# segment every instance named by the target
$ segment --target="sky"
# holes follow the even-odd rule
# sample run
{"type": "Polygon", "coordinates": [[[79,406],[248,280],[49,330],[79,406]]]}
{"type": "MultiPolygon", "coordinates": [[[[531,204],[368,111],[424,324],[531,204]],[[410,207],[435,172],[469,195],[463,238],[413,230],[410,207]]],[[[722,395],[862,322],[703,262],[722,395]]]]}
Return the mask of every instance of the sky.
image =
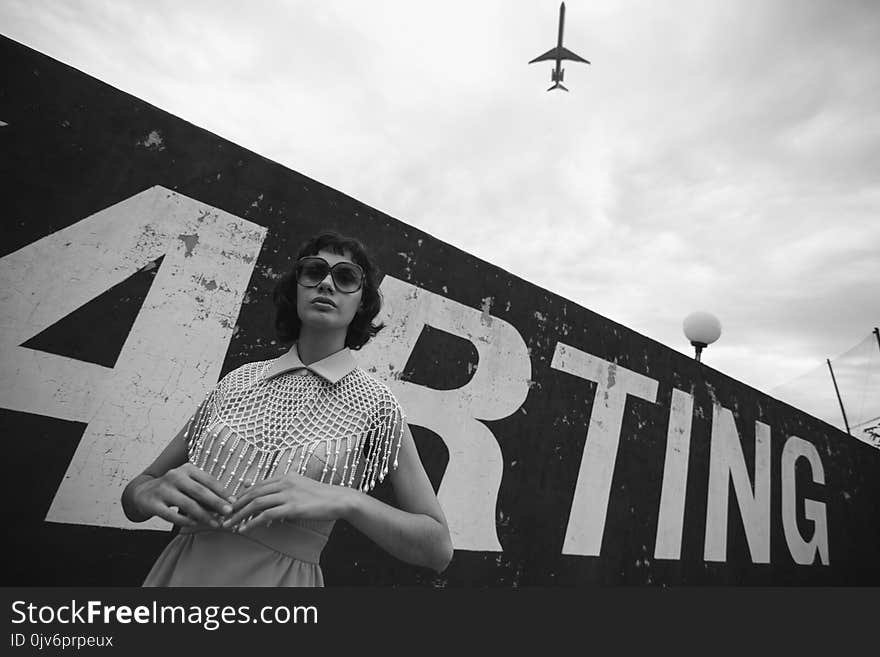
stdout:
{"type": "Polygon", "coordinates": [[[872,0],[568,0],[564,45],[592,63],[564,62],[566,92],[548,92],[552,62],[526,63],[556,43],[559,5],[554,1],[389,1],[0,0],[0,32],[212,132],[328,185],[414,227],[686,354],[694,353],[682,332],[682,318],[697,309],[715,314],[723,326],[721,338],[702,353],[704,363],[764,392],[796,389],[800,406],[842,427],[825,361],[859,346],[866,364],[854,378],[864,417],[880,416],[880,353],[864,343],[880,319],[880,4],[872,0]]]}

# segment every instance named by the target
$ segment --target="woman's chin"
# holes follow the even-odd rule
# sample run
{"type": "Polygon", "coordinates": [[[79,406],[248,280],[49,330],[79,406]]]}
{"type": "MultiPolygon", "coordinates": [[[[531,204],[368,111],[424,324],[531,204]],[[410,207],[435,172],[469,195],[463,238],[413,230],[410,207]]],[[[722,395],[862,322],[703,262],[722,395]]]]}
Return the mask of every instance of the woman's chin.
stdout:
{"type": "Polygon", "coordinates": [[[312,328],[324,330],[333,329],[347,328],[347,326],[340,318],[338,314],[324,311],[313,311],[304,313],[300,317],[302,324],[312,328]]]}

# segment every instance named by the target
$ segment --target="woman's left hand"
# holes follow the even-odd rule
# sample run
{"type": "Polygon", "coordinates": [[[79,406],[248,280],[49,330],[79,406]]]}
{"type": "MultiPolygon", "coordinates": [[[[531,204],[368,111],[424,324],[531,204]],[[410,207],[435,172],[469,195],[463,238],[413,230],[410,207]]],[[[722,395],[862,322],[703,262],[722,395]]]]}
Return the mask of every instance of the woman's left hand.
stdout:
{"type": "Polygon", "coordinates": [[[233,502],[233,512],[224,519],[222,526],[227,529],[234,528],[238,532],[262,524],[269,525],[273,522],[296,519],[311,520],[336,520],[343,516],[348,496],[357,492],[345,487],[323,483],[298,474],[287,474],[262,481],[248,489],[244,494],[233,502]]]}

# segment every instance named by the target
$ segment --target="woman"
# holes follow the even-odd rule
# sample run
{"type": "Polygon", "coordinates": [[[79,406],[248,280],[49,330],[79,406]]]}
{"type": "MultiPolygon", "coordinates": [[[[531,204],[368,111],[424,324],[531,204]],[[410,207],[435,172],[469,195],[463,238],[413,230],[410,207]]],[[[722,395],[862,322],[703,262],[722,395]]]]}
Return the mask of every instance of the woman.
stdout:
{"type": "Polygon", "coordinates": [[[277,312],[276,327],[281,342],[293,342],[288,352],[276,359],[247,364],[225,375],[187,423],[154,462],[128,484],[121,498],[126,517],[137,523],[159,515],[182,529],[160,555],[143,585],[147,586],[323,586],[319,556],[336,520],[345,519],[390,554],[406,562],[443,572],[453,555],[447,523],[420,460],[401,408],[386,386],[358,367],[350,351],[361,347],[383,327],[371,324],[381,308],[376,269],[358,240],[324,232],[302,245],[294,271],[280,280],[273,294],[277,312]],[[392,507],[366,494],[388,474],[400,508],[392,507]]]}

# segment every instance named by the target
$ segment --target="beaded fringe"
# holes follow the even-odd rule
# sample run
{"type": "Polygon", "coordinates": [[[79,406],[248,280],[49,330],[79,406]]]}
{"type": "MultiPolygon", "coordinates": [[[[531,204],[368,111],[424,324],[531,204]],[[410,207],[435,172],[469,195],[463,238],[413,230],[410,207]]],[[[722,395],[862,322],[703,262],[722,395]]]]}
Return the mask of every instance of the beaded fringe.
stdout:
{"type": "Polygon", "coordinates": [[[231,373],[213,389],[188,422],[184,434],[190,461],[217,479],[234,496],[242,486],[248,487],[279,474],[295,472],[303,476],[318,447],[324,445],[326,458],[319,481],[369,491],[384,480],[391,468],[397,469],[406,415],[391,393],[358,369],[333,385],[315,377],[294,376],[254,382],[254,374],[245,367],[231,373]],[[265,388],[272,385],[284,387],[280,395],[265,388]],[[274,430],[273,435],[262,435],[253,429],[259,425],[265,433],[274,430]]]}

